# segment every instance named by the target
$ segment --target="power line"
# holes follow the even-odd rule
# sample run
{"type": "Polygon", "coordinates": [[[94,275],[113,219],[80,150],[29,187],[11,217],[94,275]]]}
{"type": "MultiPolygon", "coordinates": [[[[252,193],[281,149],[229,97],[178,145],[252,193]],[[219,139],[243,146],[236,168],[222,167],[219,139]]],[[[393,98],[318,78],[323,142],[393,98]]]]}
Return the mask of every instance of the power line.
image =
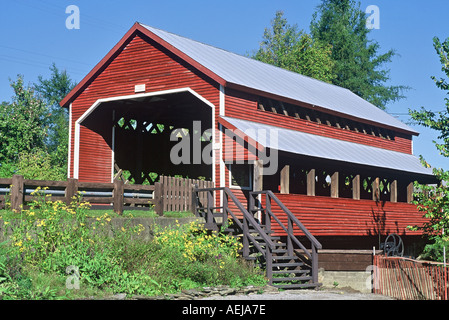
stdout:
{"type": "Polygon", "coordinates": [[[46,54],[40,53],[33,51],[26,50],[12,47],[3,45],[0,45],[1,48],[5,48],[8,49],[22,52],[30,54],[42,56],[50,58],[59,60],[63,60],[69,62],[86,65],[86,66],[90,66],[90,64],[83,62],[65,58],[57,57],[46,54]]]}
{"type": "MultiPolygon", "coordinates": [[[[19,58],[6,55],[0,55],[0,60],[11,62],[19,64],[31,66],[35,67],[39,67],[47,69],[49,68],[49,65],[45,63],[28,59],[21,59],[19,58]]],[[[69,73],[74,74],[82,75],[86,75],[87,73],[80,70],[69,68],[71,69],[65,68],[69,73]]]]}

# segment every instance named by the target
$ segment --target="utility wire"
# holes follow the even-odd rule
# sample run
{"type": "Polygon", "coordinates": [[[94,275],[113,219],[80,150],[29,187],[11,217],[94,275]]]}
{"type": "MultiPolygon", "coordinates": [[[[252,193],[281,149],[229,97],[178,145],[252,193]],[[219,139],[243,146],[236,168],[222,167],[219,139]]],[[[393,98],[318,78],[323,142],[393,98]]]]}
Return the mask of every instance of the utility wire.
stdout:
{"type": "Polygon", "coordinates": [[[52,56],[47,54],[40,53],[33,51],[26,50],[12,47],[3,45],[0,44],[0,48],[3,48],[18,51],[30,54],[46,57],[59,60],[63,60],[68,62],[86,65],[87,66],[91,66],[91,65],[85,62],[78,61],[70,59],[52,56]]]}

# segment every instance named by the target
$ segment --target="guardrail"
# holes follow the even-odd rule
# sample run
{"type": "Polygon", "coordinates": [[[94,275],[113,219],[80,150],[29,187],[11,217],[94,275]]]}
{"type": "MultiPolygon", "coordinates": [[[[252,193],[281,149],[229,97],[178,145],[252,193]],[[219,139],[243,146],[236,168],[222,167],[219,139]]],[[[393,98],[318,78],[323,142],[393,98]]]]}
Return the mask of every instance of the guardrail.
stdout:
{"type": "Polygon", "coordinates": [[[148,207],[154,207],[154,211],[159,215],[162,215],[164,211],[191,211],[192,184],[197,183],[210,186],[214,182],[162,176],[161,175],[160,180],[153,185],[140,185],[126,184],[121,180],[115,180],[111,183],[80,182],[76,179],[68,179],[64,181],[38,180],[28,180],[19,175],[15,175],[11,178],[0,178],[0,209],[4,209],[7,203],[12,210],[19,212],[29,204],[36,196],[32,194],[39,186],[44,194],[48,195],[49,200],[54,201],[61,201],[70,204],[74,197],[78,192],[82,192],[83,200],[97,206],[106,206],[111,207],[117,214],[122,214],[125,207],[137,206],[148,207]]]}

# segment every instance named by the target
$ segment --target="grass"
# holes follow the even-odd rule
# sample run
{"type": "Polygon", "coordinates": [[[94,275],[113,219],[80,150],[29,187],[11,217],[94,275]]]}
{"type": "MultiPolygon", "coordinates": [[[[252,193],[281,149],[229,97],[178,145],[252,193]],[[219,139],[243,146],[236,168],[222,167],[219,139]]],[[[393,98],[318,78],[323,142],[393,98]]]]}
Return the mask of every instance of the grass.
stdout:
{"type": "MultiPolygon", "coordinates": [[[[107,214],[111,217],[116,218],[155,218],[159,216],[155,211],[151,210],[124,210],[123,215],[119,215],[112,210],[104,209],[91,209],[86,212],[86,216],[95,218],[107,214]]],[[[176,211],[167,211],[163,213],[163,217],[177,218],[194,217],[194,213],[187,211],[178,212],[176,211]]],[[[2,217],[11,218],[16,218],[20,215],[10,210],[0,210],[0,220],[2,217]]]]}
{"type": "MultiPolygon", "coordinates": [[[[234,237],[218,232],[212,232],[203,228],[201,224],[194,222],[184,225],[177,224],[169,228],[155,228],[153,240],[145,240],[136,236],[145,229],[142,225],[132,227],[126,224],[118,230],[113,230],[113,238],[98,230],[109,227],[110,220],[117,215],[109,210],[89,210],[89,205],[75,199],[70,206],[60,202],[50,202],[43,197],[32,203],[30,209],[24,210],[19,214],[3,210],[0,214],[6,225],[13,226],[8,240],[0,244],[0,299],[70,299],[95,297],[100,298],[117,293],[135,294],[148,296],[179,292],[181,290],[207,286],[228,285],[235,287],[250,285],[266,285],[266,280],[261,271],[250,266],[238,255],[241,245],[234,237]],[[66,283],[69,278],[79,283],[79,289],[75,289],[66,283]],[[78,269],[80,274],[66,273],[69,267],[78,269]],[[87,217],[95,218],[94,223],[88,226],[87,217]],[[60,223],[69,219],[74,223],[60,223]]],[[[150,211],[129,210],[124,213],[122,217],[157,216],[150,211]]],[[[168,212],[163,215],[178,218],[194,215],[188,212],[168,212]]]]}

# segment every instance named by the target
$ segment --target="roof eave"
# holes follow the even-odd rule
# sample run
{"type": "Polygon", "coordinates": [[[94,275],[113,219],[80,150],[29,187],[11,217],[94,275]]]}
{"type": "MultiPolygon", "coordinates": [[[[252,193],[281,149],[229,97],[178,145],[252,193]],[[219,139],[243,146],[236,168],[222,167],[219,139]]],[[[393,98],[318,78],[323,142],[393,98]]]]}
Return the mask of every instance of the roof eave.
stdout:
{"type": "Polygon", "coordinates": [[[217,75],[210,70],[198,63],[187,55],[170,44],[146,28],[142,26],[139,22],[135,22],[133,26],[128,31],[120,40],[97,65],[69,92],[65,98],[60,101],[60,107],[68,107],[70,103],[74,100],[79,93],[87,87],[91,80],[102,71],[105,66],[110,61],[119,53],[138,32],[148,37],[162,46],[172,53],[179,57],[221,85],[227,86],[227,82],[222,78],[217,75]]]}
{"type": "Polygon", "coordinates": [[[385,124],[358,117],[332,110],[316,105],[297,100],[291,99],[281,96],[267,92],[248,87],[238,84],[228,82],[226,87],[232,89],[242,91],[253,94],[272,99],[281,101],[287,103],[299,105],[307,108],[316,110],[325,113],[330,114],[350,120],[356,121],[362,123],[369,125],[376,126],[382,128],[409,135],[419,136],[419,132],[412,130],[408,130],[401,128],[393,126],[385,125],[385,124]]]}

